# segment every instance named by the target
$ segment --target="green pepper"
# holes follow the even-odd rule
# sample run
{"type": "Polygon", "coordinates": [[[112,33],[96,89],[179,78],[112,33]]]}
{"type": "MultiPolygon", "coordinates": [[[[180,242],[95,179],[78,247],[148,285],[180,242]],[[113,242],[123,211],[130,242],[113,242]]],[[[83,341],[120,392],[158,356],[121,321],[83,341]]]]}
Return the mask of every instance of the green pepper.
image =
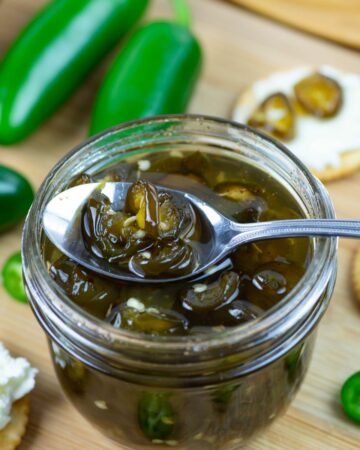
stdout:
{"type": "Polygon", "coordinates": [[[143,433],[150,439],[166,439],[172,432],[175,425],[175,415],[173,409],[166,393],[145,392],[140,400],[138,408],[138,423],[143,433]]]}
{"type": "Polygon", "coordinates": [[[213,401],[217,404],[222,407],[226,407],[230,402],[232,398],[234,393],[240,386],[240,384],[236,384],[232,383],[221,387],[219,388],[214,392],[213,401]]]}
{"type": "Polygon", "coordinates": [[[341,390],[341,399],[343,408],[346,414],[354,421],[360,423],[360,372],[356,372],[356,373],[346,380],[341,390]]]}
{"type": "Polygon", "coordinates": [[[23,303],[27,303],[27,298],[24,287],[22,276],[22,261],[21,252],[19,251],[9,257],[5,263],[2,270],[1,275],[3,285],[5,289],[9,294],[13,298],[23,303]]]}
{"type": "Polygon", "coordinates": [[[92,122],[90,128],[91,135],[123,122],[154,115],[181,113],[185,111],[199,74],[202,56],[200,45],[187,26],[173,22],[157,21],[148,24],[135,31],[114,62],[106,76],[98,94],[92,114],[92,122]]]}
{"type": "Polygon", "coordinates": [[[285,362],[285,367],[288,372],[288,378],[290,382],[292,382],[296,380],[297,373],[300,365],[304,347],[304,343],[302,343],[299,345],[287,355],[284,362],[285,362]]]}
{"type": "MultiPolygon", "coordinates": [[[[1,231],[15,224],[23,218],[25,217],[34,197],[33,189],[25,177],[13,170],[0,164],[0,231],[1,231]]],[[[0,111],[0,117],[1,115],[1,109],[0,111]]]]}
{"type": "Polygon", "coordinates": [[[42,10],[23,31],[8,52],[0,69],[0,144],[13,144],[25,138],[56,110],[73,92],[89,72],[132,26],[140,17],[148,4],[148,0],[55,0],[42,10]]]}

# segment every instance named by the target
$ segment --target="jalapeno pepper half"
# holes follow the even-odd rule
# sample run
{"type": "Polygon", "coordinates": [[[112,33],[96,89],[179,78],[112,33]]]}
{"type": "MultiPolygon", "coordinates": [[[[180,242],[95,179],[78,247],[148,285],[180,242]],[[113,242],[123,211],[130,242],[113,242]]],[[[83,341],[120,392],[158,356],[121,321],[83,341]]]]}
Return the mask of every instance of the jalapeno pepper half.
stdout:
{"type": "Polygon", "coordinates": [[[13,170],[0,164],[0,232],[9,227],[15,224],[23,218],[24,218],[33,200],[34,196],[33,190],[30,184],[25,177],[13,170]]]}
{"type": "Polygon", "coordinates": [[[8,52],[0,68],[0,144],[13,144],[25,138],[47,118],[68,98],[89,72],[98,62],[136,22],[145,10],[149,0],[55,0],[50,3],[23,31],[8,52]]]}

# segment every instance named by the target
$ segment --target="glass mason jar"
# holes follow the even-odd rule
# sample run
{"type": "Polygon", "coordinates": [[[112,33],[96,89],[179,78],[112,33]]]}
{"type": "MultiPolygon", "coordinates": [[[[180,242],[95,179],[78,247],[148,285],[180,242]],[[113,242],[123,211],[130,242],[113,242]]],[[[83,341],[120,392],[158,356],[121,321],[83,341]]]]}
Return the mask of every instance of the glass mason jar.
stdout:
{"type": "Polygon", "coordinates": [[[203,151],[210,149],[225,153],[261,168],[283,184],[309,218],[334,218],[334,211],[327,192],[298,159],[279,143],[240,124],[204,116],[179,115],[151,118],[122,125],[100,134],[80,145],[62,159],[47,176],[37,195],[26,222],[23,238],[24,277],[27,291],[34,313],[49,338],[50,349],[57,375],[66,394],[81,413],[107,436],[117,440],[126,449],[154,449],[167,447],[190,450],[227,450],[240,448],[246,440],[285,411],[301,383],[308,367],[313,347],[316,327],[327,307],[334,287],[336,272],[336,238],[312,238],[312,257],[304,277],[282,301],[258,319],[213,335],[178,337],[143,336],[115,328],[89,315],[72,302],[49,276],[42,254],[43,235],[42,218],[44,208],[51,198],[66,188],[72,178],[86,171],[90,174],[114,166],[122,159],[154,151],[167,151],[188,146],[203,151]]]}

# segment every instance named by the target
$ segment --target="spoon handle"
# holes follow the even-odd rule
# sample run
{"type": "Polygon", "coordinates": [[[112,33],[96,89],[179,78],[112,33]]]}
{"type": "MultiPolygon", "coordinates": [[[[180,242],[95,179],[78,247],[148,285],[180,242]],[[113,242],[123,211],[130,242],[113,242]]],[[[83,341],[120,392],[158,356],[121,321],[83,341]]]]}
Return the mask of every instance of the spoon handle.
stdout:
{"type": "Polygon", "coordinates": [[[312,219],[297,219],[293,220],[284,220],[264,222],[249,224],[234,224],[233,232],[236,233],[229,243],[229,248],[233,248],[245,243],[264,239],[295,237],[305,237],[314,236],[360,238],[360,220],[312,219]]]}

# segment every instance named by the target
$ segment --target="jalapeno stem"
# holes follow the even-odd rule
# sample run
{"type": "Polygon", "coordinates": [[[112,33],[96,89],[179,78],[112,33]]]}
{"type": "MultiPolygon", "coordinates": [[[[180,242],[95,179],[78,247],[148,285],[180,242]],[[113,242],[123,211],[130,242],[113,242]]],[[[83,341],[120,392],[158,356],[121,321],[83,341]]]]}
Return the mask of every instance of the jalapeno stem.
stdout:
{"type": "Polygon", "coordinates": [[[172,0],[172,4],[176,20],[179,24],[184,25],[184,26],[189,28],[191,24],[191,15],[189,6],[187,0],[172,0]]]}

